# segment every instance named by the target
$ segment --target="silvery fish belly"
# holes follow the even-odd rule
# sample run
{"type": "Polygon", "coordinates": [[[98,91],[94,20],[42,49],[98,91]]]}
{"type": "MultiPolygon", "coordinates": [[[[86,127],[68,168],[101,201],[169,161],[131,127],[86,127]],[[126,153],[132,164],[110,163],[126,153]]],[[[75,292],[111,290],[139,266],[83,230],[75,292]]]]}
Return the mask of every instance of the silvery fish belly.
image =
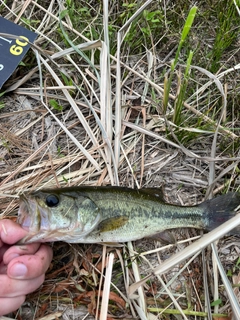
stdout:
{"type": "Polygon", "coordinates": [[[165,203],[161,190],[157,188],[133,189],[122,187],[97,187],[81,186],[58,189],[43,190],[21,195],[18,216],[18,222],[29,234],[19,242],[23,243],[40,242],[63,241],[71,243],[113,243],[130,241],[152,236],[169,228],[192,227],[209,231],[231,218],[234,214],[234,209],[240,205],[240,193],[229,193],[192,207],[178,206],[165,203]]]}

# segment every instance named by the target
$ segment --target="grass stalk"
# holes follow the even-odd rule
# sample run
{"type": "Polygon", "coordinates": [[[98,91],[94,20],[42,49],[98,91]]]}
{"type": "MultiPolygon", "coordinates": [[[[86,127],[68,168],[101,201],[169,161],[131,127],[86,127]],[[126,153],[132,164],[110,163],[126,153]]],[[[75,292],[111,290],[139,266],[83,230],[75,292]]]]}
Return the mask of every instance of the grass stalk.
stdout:
{"type": "Polygon", "coordinates": [[[166,114],[169,98],[170,91],[172,83],[172,81],[175,69],[177,65],[181,49],[191,28],[194,21],[195,15],[196,17],[197,7],[193,6],[190,10],[184,26],[181,34],[181,38],[179,43],[175,57],[175,58],[171,63],[170,68],[170,72],[169,79],[167,75],[165,75],[164,86],[164,90],[163,109],[163,113],[166,114]]]}
{"type": "Polygon", "coordinates": [[[173,123],[179,126],[181,123],[182,109],[184,101],[186,91],[189,77],[190,75],[190,71],[191,63],[193,56],[193,51],[190,51],[187,61],[187,63],[184,75],[183,83],[181,85],[180,83],[179,93],[176,98],[174,106],[173,123]]]}
{"type": "MultiPolygon", "coordinates": [[[[161,308],[149,307],[147,311],[154,312],[161,314],[179,315],[182,314],[179,310],[173,309],[167,309],[161,308]]],[[[188,310],[182,310],[185,316],[191,316],[200,317],[204,318],[208,316],[208,313],[204,312],[188,310]]],[[[212,313],[211,315],[212,317],[221,318],[226,318],[226,320],[229,319],[228,315],[223,313],[212,313]]]]}

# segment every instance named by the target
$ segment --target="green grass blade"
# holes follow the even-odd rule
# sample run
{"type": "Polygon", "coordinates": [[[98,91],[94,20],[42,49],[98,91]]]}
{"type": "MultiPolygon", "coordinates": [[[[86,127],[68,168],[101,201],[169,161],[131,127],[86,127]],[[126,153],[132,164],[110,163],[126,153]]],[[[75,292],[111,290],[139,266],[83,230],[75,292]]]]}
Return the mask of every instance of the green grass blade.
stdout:
{"type": "Polygon", "coordinates": [[[191,64],[191,63],[193,56],[193,51],[190,51],[187,62],[187,64],[186,68],[182,85],[180,85],[180,91],[178,96],[176,100],[175,101],[174,113],[173,118],[173,123],[177,125],[180,125],[181,123],[181,119],[182,109],[184,101],[186,91],[188,82],[191,64]]]}
{"type": "MultiPolygon", "coordinates": [[[[194,21],[195,15],[196,17],[197,7],[195,6],[191,8],[187,18],[181,34],[181,38],[178,46],[174,61],[172,61],[170,69],[170,74],[169,78],[166,82],[166,88],[164,85],[164,94],[163,107],[163,111],[164,115],[166,113],[169,97],[170,90],[172,82],[174,71],[176,67],[179,57],[180,52],[184,42],[191,28],[194,21]]],[[[165,86],[165,81],[164,84],[165,86]]]]}

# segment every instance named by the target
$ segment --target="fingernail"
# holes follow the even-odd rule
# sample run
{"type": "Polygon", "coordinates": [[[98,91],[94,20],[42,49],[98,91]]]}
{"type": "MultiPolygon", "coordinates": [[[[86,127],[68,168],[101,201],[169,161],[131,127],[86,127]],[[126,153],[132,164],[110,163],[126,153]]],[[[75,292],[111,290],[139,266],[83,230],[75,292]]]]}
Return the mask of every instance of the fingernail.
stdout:
{"type": "Polygon", "coordinates": [[[20,279],[25,277],[24,276],[27,274],[27,270],[28,271],[26,266],[22,263],[18,262],[19,263],[15,263],[11,268],[9,272],[11,277],[20,279]]]}

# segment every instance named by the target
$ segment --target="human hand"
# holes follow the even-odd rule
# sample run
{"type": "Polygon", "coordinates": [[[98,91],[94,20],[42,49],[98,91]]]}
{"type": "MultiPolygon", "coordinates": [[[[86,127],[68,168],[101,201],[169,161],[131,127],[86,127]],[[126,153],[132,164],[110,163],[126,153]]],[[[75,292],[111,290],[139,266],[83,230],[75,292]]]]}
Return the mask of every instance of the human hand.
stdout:
{"type": "Polygon", "coordinates": [[[26,245],[13,245],[18,241],[27,235],[27,231],[23,230],[19,225],[8,219],[0,220],[0,316],[13,311],[20,307],[25,300],[26,294],[34,291],[44,282],[45,274],[49,266],[52,259],[52,249],[46,245],[38,243],[34,243],[26,245]]]}

